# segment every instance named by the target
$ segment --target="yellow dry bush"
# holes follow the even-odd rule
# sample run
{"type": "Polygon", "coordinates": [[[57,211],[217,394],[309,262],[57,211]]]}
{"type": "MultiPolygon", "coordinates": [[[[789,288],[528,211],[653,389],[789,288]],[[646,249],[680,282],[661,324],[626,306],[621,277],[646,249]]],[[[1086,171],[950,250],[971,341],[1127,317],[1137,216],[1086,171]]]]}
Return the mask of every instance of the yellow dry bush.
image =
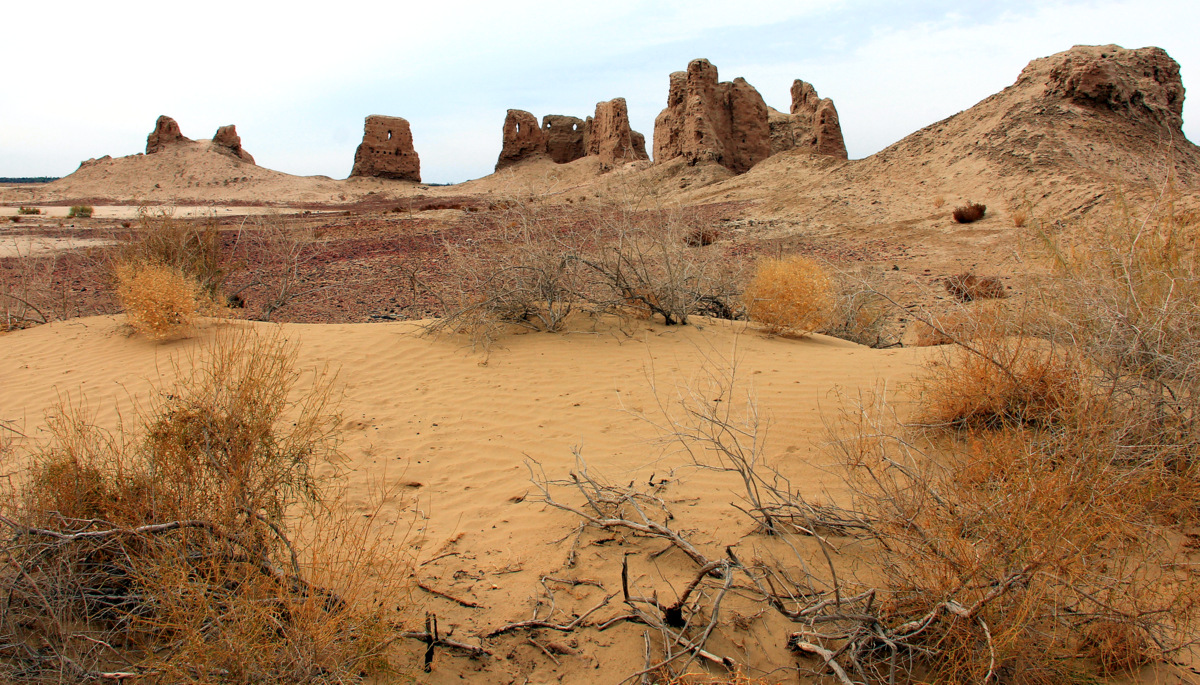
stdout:
{"type": "Polygon", "coordinates": [[[126,313],[130,326],[136,331],[154,340],[163,340],[174,337],[191,326],[203,304],[199,284],[176,268],[155,262],[127,261],[114,265],[117,297],[126,313]]]}
{"type": "Polygon", "coordinates": [[[833,283],[824,268],[814,260],[800,256],[760,261],[742,297],[750,319],[766,325],[768,331],[775,333],[790,332],[804,334],[819,329],[830,319],[835,303],[833,283]]]}
{"type": "Polygon", "coordinates": [[[110,432],[98,428],[84,406],[61,404],[50,415],[48,443],[31,452],[29,472],[12,484],[0,483],[0,522],[17,533],[0,546],[0,554],[23,572],[0,574],[0,640],[41,645],[43,649],[0,654],[0,682],[91,682],[115,664],[154,683],[353,683],[371,676],[388,683],[399,668],[391,649],[413,603],[408,593],[409,560],[402,547],[404,527],[375,525],[386,510],[404,506],[384,489],[367,515],[347,505],[344,483],[338,476],[340,420],[330,371],[296,369],[296,348],[277,335],[261,337],[251,331],[217,337],[188,366],[174,362],[180,380],[137,411],[134,422],[110,432]]]}

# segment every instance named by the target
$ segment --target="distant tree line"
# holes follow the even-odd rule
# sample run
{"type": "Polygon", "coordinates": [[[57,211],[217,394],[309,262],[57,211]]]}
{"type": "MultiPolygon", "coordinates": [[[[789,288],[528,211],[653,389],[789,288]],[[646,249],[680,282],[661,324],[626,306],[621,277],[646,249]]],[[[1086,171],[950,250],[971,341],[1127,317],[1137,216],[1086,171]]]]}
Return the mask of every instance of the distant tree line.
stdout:
{"type": "Polygon", "coordinates": [[[62,177],[0,177],[0,183],[26,184],[27,183],[49,183],[60,179],[62,177]]]}

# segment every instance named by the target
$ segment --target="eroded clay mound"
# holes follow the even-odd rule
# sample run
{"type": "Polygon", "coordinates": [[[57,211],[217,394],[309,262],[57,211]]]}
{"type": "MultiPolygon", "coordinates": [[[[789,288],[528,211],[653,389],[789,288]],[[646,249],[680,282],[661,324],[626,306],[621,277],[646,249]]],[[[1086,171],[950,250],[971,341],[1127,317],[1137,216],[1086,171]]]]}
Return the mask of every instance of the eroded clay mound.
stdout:
{"type": "Polygon", "coordinates": [[[150,154],[159,152],[171,145],[182,143],[194,142],[183,136],[179,124],[172,118],[162,114],[157,120],[154,130],[148,135],[145,153],[150,154]]]}
{"type": "Polygon", "coordinates": [[[769,115],[769,120],[772,154],[795,149],[803,150],[815,154],[827,155],[841,159],[848,159],[836,107],[831,99],[819,97],[816,90],[810,83],[796,78],[791,89],[791,106],[788,114],[771,109],[769,115]]]}
{"type": "Polygon", "coordinates": [[[1023,70],[1018,85],[1028,81],[1044,83],[1044,95],[1048,98],[1064,98],[1081,105],[1102,108],[1154,122],[1172,129],[1181,129],[1185,90],[1180,77],[1180,66],[1162,48],[1125,49],[1115,45],[1100,46],[1076,46],[1065,52],[1033,61],[1023,70]]]}
{"type": "Polygon", "coordinates": [[[633,131],[630,125],[626,100],[622,98],[616,98],[609,101],[597,103],[594,117],[588,118],[585,128],[585,136],[587,143],[587,154],[597,156],[603,169],[609,169],[629,162],[648,159],[644,136],[633,131]]]}
{"type": "Polygon", "coordinates": [[[656,119],[654,137],[654,159],[658,164],[682,157],[690,165],[708,162],[720,164],[737,173],[743,173],[773,154],[796,149],[843,159],[847,156],[836,108],[831,100],[820,98],[811,84],[797,79],[793,86],[790,113],[783,113],[767,107],[758,91],[741,77],[729,82],[719,82],[717,68],[703,58],[689,63],[687,71],[671,74],[667,106],[656,119]]]}
{"type": "Polygon", "coordinates": [[[241,139],[237,133],[235,124],[219,127],[212,139],[212,144],[217,151],[222,153],[229,154],[250,164],[255,164],[254,158],[246,151],[242,148],[241,139]]]}
{"type": "Polygon", "coordinates": [[[759,93],[742,78],[730,82],[718,82],[718,69],[704,58],[690,62],[686,72],[671,73],[667,107],[656,118],[654,136],[654,160],[659,163],[682,157],[690,164],[715,162],[737,173],[742,173],[771,154],[768,108],[759,93]]]}

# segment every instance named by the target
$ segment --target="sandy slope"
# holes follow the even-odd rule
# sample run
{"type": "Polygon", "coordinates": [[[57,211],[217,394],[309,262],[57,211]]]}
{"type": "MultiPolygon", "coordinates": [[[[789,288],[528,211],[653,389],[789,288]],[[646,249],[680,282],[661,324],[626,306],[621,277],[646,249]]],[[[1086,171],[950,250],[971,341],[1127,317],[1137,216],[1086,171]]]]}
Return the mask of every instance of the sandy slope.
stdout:
{"type": "MultiPolygon", "coordinates": [[[[332,363],[344,394],[345,451],[349,459],[350,506],[357,512],[369,512],[376,484],[408,483],[409,507],[394,501],[382,511],[383,525],[417,525],[407,541],[422,560],[437,559],[419,569],[419,578],[431,587],[482,606],[470,608],[417,592],[455,638],[475,643],[486,628],[529,617],[542,574],[595,579],[605,587],[559,588],[559,609],[580,612],[619,588],[621,554],[628,551],[635,584],[647,592],[671,593],[667,580],[687,577],[694,566],[674,552],[652,559],[663,545],[592,533],[583,536],[578,568],[563,568],[575,522],[570,515],[535,504],[526,463],[536,459],[551,478],[564,478],[575,465],[572,450],[578,446],[593,471],[620,483],[669,478],[659,492],[676,511],[676,525],[716,557],[731,543],[750,555],[767,543],[734,508],[736,482],[727,475],[681,468],[684,458],[655,444],[656,428],[629,412],[658,416],[658,400],[670,403],[680,387],[695,387],[707,372],[722,372],[736,358],[738,377],[754,390],[760,412],[769,423],[766,454],[807,494],[818,497],[825,487],[836,497],[841,482],[824,468],[833,458],[822,452],[823,424],[840,404],[835,388],[851,393],[888,381],[893,389],[915,372],[928,349],[873,350],[821,336],[803,340],[767,338],[740,324],[699,320],[700,325],[670,328],[639,322],[623,327],[607,321],[567,334],[529,334],[510,337],[487,356],[466,349],[459,340],[419,337],[416,324],[284,325],[281,332],[299,345],[301,367],[332,363]]],[[[159,345],[126,334],[119,317],[91,317],[0,335],[0,419],[15,420],[32,438],[44,437],[44,411],[63,397],[84,398],[101,425],[113,427],[119,414],[129,415],[134,401],[171,380],[171,358],[182,359],[222,328],[265,324],[208,324],[191,339],[159,345]]],[[[591,631],[542,639],[573,640],[577,654],[561,656],[557,667],[519,634],[483,641],[497,656],[484,662],[440,657],[433,681],[456,680],[459,674],[499,682],[595,679],[611,683],[641,668],[641,627],[622,624],[603,633],[591,631]]],[[[756,666],[788,659],[782,647],[787,628],[767,615],[741,634],[719,635],[709,645],[756,666]]],[[[608,606],[596,615],[616,616],[620,609],[608,606]]],[[[753,611],[733,603],[729,611],[753,611]]]]}
{"type": "Polygon", "coordinates": [[[249,163],[217,151],[207,139],[173,145],[154,154],[141,154],[84,161],[76,172],[40,188],[23,187],[0,190],[0,201],[57,202],[67,200],[105,199],[124,204],[268,203],[273,204],[325,203],[332,204],[355,201],[370,194],[402,197],[422,192],[418,184],[363,178],[335,180],[325,176],[295,176],[249,163]]]}

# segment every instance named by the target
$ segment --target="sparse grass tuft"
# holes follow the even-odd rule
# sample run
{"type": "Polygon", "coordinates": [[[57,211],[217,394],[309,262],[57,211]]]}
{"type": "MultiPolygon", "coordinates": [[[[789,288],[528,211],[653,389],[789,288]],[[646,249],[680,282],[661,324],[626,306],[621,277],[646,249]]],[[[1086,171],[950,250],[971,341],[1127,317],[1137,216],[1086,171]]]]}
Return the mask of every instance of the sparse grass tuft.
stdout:
{"type": "Polygon", "coordinates": [[[968,203],[967,205],[955,208],[952,213],[954,221],[961,224],[972,223],[983,218],[986,211],[986,206],[978,203],[968,203]]]}
{"type": "Polygon", "coordinates": [[[1027,209],[1023,208],[1020,208],[1013,211],[1012,216],[1013,223],[1015,227],[1020,228],[1025,226],[1029,218],[1029,213],[1027,209]]]}
{"type": "Polygon", "coordinates": [[[833,282],[823,267],[812,259],[800,256],[793,256],[760,261],[742,296],[749,319],[765,324],[768,331],[775,333],[789,332],[803,334],[818,330],[830,320],[836,303],[833,282]]]}

